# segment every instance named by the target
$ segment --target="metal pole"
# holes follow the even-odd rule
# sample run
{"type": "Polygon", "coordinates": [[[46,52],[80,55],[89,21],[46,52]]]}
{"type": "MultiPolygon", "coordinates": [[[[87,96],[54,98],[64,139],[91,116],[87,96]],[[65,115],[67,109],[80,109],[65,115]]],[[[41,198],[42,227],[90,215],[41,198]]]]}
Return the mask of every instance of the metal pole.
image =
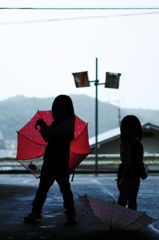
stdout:
{"type": "Polygon", "coordinates": [[[119,105],[118,109],[118,113],[119,123],[119,128],[120,126],[121,120],[120,107],[119,105]]]}
{"type": "Polygon", "coordinates": [[[96,89],[95,87],[96,91],[95,104],[95,141],[96,139],[95,144],[95,173],[97,177],[98,173],[98,58],[96,58],[96,76],[95,85],[96,89]]]}

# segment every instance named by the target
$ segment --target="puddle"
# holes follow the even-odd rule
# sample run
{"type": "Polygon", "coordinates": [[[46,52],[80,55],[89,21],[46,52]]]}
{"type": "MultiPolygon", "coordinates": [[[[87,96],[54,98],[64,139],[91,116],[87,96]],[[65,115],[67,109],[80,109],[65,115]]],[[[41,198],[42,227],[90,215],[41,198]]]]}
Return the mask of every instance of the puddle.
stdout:
{"type": "Polygon", "coordinates": [[[55,217],[59,215],[62,215],[61,211],[60,213],[48,214],[43,214],[43,217],[50,218],[51,217],[55,217]]]}
{"type": "Polygon", "coordinates": [[[39,226],[39,228],[52,228],[56,226],[54,225],[49,225],[45,226],[39,226]]]}
{"type": "Polygon", "coordinates": [[[50,218],[54,216],[52,215],[43,214],[43,217],[50,218]]]}

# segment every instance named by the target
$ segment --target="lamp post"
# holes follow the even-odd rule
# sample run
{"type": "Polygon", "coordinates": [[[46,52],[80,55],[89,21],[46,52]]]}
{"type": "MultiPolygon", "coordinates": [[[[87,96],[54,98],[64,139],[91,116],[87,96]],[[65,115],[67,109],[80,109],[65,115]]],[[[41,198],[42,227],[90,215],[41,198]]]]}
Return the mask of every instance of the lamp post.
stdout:
{"type": "Polygon", "coordinates": [[[95,88],[95,174],[97,177],[98,173],[98,85],[105,85],[105,88],[118,88],[119,86],[119,79],[121,75],[120,73],[114,73],[106,72],[106,74],[105,83],[99,83],[98,76],[98,58],[96,58],[96,73],[95,80],[89,82],[87,70],[86,72],[82,72],[72,73],[72,74],[74,78],[75,84],[77,88],[80,87],[89,87],[91,82],[94,82],[95,88]]]}
{"type": "MultiPolygon", "coordinates": [[[[98,58],[96,58],[96,73],[95,88],[95,173],[97,177],[98,174],[98,86],[99,82],[98,77],[98,58]]],[[[92,82],[94,82],[93,80],[92,82]]]]}

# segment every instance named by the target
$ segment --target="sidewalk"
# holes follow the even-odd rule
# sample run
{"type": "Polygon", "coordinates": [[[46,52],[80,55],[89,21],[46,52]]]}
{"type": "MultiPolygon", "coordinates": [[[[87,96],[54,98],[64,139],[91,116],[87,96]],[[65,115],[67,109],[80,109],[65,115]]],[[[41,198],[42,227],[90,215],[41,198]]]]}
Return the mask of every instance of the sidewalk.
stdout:
{"type": "MultiPolygon", "coordinates": [[[[62,197],[56,182],[48,194],[48,197],[43,209],[43,218],[35,224],[24,223],[23,218],[25,216],[31,211],[31,204],[38,186],[39,180],[35,179],[31,174],[0,174],[0,204],[1,208],[0,229],[0,240],[36,240],[40,239],[55,240],[111,240],[115,240],[119,239],[124,240],[155,240],[159,239],[159,221],[155,222],[154,224],[136,231],[116,230],[109,232],[109,228],[97,219],[95,219],[88,215],[82,205],[79,199],[78,194],[82,195],[86,194],[108,201],[116,201],[118,197],[118,191],[116,187],[116,174],[102,174],[97,177],[92,174],[86,175],[76,174],[74,180],[71,184],[72,190],[74,195],[78,221],[78,224],[74,226],[68,226],[63,211],[62,197]]],[[[155,218],[159,218],[159,176],[149,176],[147,180],[141,182],[141,185],[138,197],[138,210],[142,211],[146,211],[147,215],[155,218]]]]}

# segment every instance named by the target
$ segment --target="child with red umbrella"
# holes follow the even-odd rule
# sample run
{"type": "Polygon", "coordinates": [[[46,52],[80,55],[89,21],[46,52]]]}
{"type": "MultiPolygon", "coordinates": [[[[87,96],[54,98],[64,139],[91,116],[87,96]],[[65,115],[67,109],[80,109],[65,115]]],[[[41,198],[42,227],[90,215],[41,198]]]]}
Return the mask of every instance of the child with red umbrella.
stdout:
{"type": "Polygon", "coordinates": [[[52,106],[52,115],[54,120],[49,127],[42,119],[37,120],[35,127],[38,131],[38,126],[40,126],[40,131],[42,138],[43,136],[44,141],[48,143],[45,149],[44,157],[44,161],[42,166],[39,186],[32,204],[32,211],[28,216],[24,218],[25,222],[35,222],[36,220],[41,218],[42,208],[45,202],[48,192],[50,188],[56,180],[60,188],[60,190],[63,196],[65,212],[67,219],[68,224],[77,224],[76,213],[74,203],[74,199],[70,185],[69,178],[70,173],[69,170],[69,164],[70,144],[74,136],[74,126],[75,118],[74,109],[72,101],[70,97],[66,95],[59,95],[54,99],[52,106]]]}

